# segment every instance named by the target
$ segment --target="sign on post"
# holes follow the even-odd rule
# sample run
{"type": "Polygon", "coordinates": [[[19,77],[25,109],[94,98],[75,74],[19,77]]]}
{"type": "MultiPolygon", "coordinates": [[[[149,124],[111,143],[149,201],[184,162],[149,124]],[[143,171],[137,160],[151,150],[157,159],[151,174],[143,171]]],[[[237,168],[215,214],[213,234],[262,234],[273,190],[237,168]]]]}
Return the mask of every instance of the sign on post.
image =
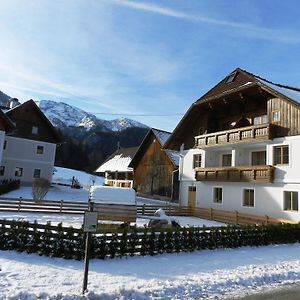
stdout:
{"type": "Polygon", "coordinates": [[[99,212],[89,211],[85,211],[84,216],[84,224],[83,228],[84,232],[96,232],[97,228],[97,224],[98,220],[97,221],[98,213],[99,212]]]}
{"type": "Polygon", "coordinates": [[[98,220],[97,221],[98,212],[94,212],[93,210],[94,206],[93,202],[89,202],[89,211],[85,211],[83,228],[86,233],[85,255],[84,264],[84,270],[83,287],[82,291],[83,295],[87,290],[88,280],[89,260],[90,252],[90,247],[92,235],[93,232],[96,232],[97,228],[97,224],[98,220]]]}

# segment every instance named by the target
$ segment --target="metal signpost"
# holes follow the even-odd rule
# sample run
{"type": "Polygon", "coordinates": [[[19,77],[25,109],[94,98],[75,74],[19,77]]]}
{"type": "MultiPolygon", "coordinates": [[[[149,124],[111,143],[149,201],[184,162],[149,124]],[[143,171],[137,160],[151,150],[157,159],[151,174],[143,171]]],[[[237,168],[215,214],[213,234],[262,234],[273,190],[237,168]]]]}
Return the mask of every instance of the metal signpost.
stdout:
{"type": "Polygon", "coordinates": [[[93,202],[89,202],[89,211],[85,211],[84,218],[84,222],[83,227],[84,231],[86,234],[85,255],[84,264],[84,270],[83,287],[82,291],[83,295],[85,293],[87,289],[88,279],[89,261],[90,253],[91,233],[96,232],[97,228],[97,222],[98,213],[93,211],[93,202]]]}

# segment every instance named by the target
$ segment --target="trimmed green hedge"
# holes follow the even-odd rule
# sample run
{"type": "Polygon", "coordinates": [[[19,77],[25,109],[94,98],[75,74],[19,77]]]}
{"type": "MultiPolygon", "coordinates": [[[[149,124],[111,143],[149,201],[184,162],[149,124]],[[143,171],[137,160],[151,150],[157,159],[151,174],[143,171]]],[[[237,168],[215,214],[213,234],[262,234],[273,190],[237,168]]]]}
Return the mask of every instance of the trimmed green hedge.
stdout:
{"type": "Polygon", "coordinates": [[[20,188],[20,180],[11,180],[5,179],[0,182],[0,195],[4,194],[9,192],[20,188]]]}
{"type": "MultiPolygon", "coordinates": [[[[135,229],[121,231],[116,233],[94,234],[92,239],[91,252],[92,258],[97,258],[101,259],[139,255],[154,255],[163,253],[186,252],[191,252],[196,250],[224,248],[235,248],[245,246],[259,246],[273,244],[300,242],[300,224],[280,224],[276,225],[258,225],[216,227],[210,228],[206,227],[192,228],[170,228],[157,232],[148,228],[139,230],[135,229]]],[[[14,250],[22,252],[33,253],[54,257],[62,257],[68,259],[74,259],[81,260],[84,256],[85,233],[81,229],[76,229],[71,227],[65,228],[60,224],[57,226],[53,226],[49,223],[45,225],[34,223],[0,220],[0,250],[14,250]]]]}

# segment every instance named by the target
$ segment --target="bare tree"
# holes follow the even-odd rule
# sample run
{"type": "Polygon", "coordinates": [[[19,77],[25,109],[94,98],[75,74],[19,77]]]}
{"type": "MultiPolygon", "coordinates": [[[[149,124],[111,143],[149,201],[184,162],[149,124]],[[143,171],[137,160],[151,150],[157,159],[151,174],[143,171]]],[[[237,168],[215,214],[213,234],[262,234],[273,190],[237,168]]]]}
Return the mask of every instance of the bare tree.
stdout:
{"type": "Polygon", "coordinates": [[[36,179],[35,179],[32,185],[32,195],[34,200],[36,201],[40,201],[44,199],[49,190],[51,183],[50,185],[50,181],[44,178],[38,178],[36,179]]]}

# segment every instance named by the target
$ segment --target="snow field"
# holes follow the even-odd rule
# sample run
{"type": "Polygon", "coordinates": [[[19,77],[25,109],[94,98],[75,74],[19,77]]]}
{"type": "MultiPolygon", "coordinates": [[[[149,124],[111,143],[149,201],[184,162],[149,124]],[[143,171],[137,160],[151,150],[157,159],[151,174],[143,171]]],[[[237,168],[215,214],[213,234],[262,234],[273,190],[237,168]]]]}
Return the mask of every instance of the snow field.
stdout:
{"type": "Polygon", "coordinates": [[[273,288],[285,284],[300,282],[300,243],[292,245],[280,245],[255,248],[246,247],[237,249],[226,249],[197,251],[192,253],[166,254],[150,257],[132,257],[125,259],[103,260],[91,260],[90,265],[88,292],[84,299],[81,295],[81,291],[83,271],[83,262],[54,258],[40,257],[34,254],[17,253],[9,251],[0,251],[0,299],[49,299],[61,300],[94,299],[108,300],[117,299],[209,299],[231,299],[259,290],[266,285],[273,288]]]}

